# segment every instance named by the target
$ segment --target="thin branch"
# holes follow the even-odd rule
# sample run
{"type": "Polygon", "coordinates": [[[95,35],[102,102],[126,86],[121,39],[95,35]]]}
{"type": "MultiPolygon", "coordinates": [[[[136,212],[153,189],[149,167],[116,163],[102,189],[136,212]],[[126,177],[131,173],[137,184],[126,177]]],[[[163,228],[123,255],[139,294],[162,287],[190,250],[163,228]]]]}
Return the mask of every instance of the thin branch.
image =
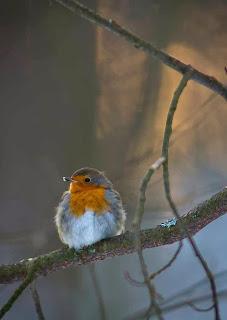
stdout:
{"type": "Polygon", "coordinates": [[[138,287],[144,287],[145,283],[144,285],[144,282],[136,280],[137,279],[132,278],[132,277],[128,271],[125,271],[124,274],[125,279],[133,286],[138,287]]]}
{"type": "MultiPolygon", "coordinates": [[[[163,158],[158,159],[148,170],[143,179],[140,188],[140,192],[139,203],[136,211],[135,214],[132,225],[135,232],[137,243],[137,251],[139,256],[141,267],[143,271],[144,278],[144,282],[140,282],[132,278],[128,271],[125,274],[126,279],[132,284],[137,286],[141,286],[146,285],[148,286],[149,291],[152,291],[147,283],[154,278],[163,271],[170,267],[171,265],[177,257],[182,247],[182,240],[180,240],[178,248],[173,256],[170,260],[166,265],[156,272],[151,274],[152,275],[148,275],[147,268],[142,255],[142,249],[139,242],[139,237],[140,227],[142,219],[144,212],[144,207],[146,199],[146,190],[151,177],[156,170],[162,165],[165,160],[164,156],[163,158]]],[[[157,295],[155,292],[155,299],[157,295]]]]}
{"type": "Polygon", "coordinates": [[[162,157],[156,161],[147,171],[142,180],[139,191],[139,197],[137,206],[132,224],[132,227],[134,231],[135,241],[138,256],[144,280],[144,283],[147,287],[150,297],[150,305],[147,312],[147,316],[149,316],[150,312],[154,309],[158,319],[163,320],[162,313],[157,301],[156,300],[158,295],[157,295],[155,287],[151,282],[150,277],[149,279],[149,274],[145,260],[143,256],[142,247],[140,236],[140,230],[141,226],[142,218],[144,214],[144,208],[146,200],[146,192],[148,184],[152,176],[157,169],[162,165],[166,158],[162,157]]]}
{"type": "Polygon", "coordinates": [[[157,271],[153,273],[148,277],[151,279],[153,279],[164,271],[171,266],[176,259],[181,250],[183,246],[183,244],[182,240],[180,240],[178,245],[177,249],[171,259],[161,268],[157,271]]]}
{"type": "MultiPolygon", "coordinates": [[[[150,281],[151,280],[153,279],[164,271],[172,265],[172,264],[176,259],[181,250],[183,245],[183,241],[181,240],[180,239],[178,247],[176,251],[172,257],[167,264],[166,264],[161,268],[157,271],[153,273],[149,276],[150,281]]],[[[134,286],[138,287],[142,287],[146,284],[144,282],[138,281],[132,278],[129,272],[125,272],[124,274],[127,281],[134,286]]],[[[149,312],[152,312],[152,310],[150,307],[147,311],[146,309],[146,313],[142,315],[142,319],[143,318],[147,315],[149,309],[149,312]]],[[[208,308],[213,308],[213,305],[210,307],[208,308]]],[[[210,310],[205,310],[208,311],[210,310]]]]}
{"type": "Polygon", "coordinates": [[[30,285],[30,289],[31,293],[34,303],[36,312],[38,319],[39,320],[45,320],[45,318],[42,308],[40,298],[37,290],[36,287],[35,281],[30,285]]]}
{"type": "Polygon", "coordinates": [[[168,202],[172,210],[174,215],[178,220],[179,225],[182,231],[187,237],[195,254],[199,260],[207,276],[210,283],[213,299],[214,308],[215,314],[215,319],[220,320],[220,315],[218,303],[216,286],[214,278],[207,264],[206,260],[205,260],[196,244],[187,228],[183,222],[171,195],[169,178],[168,159],[169,147],[169,143],[172,132],[172,125],[175,113],[179,99],[183,91],[186,86],[188,81],[192,76],[194,71],[192,69],[185,73],[180,82],[173,96],[169,109],[164,133],[162,151],[162,156],[166,158],[166,160],[163,164],[163,178],[165,193],[168,202]]]}
{"type": "Polygon", "coordinates": [[[198,312],[207,312],[211,311],[214,307],[213,303],[211,306],[210,306],[206,308],[202,308],[195,305],[196,304],[192,302],[190,301],[189,300],[188,304],[192,309],[198,312]]]}
{"type": "Polygon", "coordinates": [[[154,173],[165,161],[166,160],[165,157],[162,157],[156,161],[148,170],[145,175],[142,181],[140,188],[140,192],[138,204],[133,220],[132,225],[132,227],[134,231],[138,231],[140,228],[141,223],[144,212],[144,207],[146,199],[146,190],[149,182],[151,178],[154,173]]]}
{"type": "Polygon", "coordinates": [[[139,259],[142,272],[144,278],[144,282],[147,287],[150,297],[150,305],[147,311],[146,316],[147,317],[149,317],[150,313],[154,310],[154,312],[159,320],[163,320],[162,312],[157,301],[158,294],[156,292],[155,286],[152,284],[150,279],[149,278],[149,274],[145,260],[143,256],[141,242],[140,238],[140,234],[137,234],[136,238],[136,242],[137,252],[139,259]]]}
{"type": "Polygon", "coordinates": [[[92,281],[94,288],[96,297],[98,302],[100,314],[100,319],[102,320],[106,320],[107,318],[106,314],[105,305],[102,294],[100,286],[98,281],[97,278],[95,267],[95,264],[91,264],[89,267],[89,270],[92,281]]]}
{"type": "MultiPolygon", "coordinates": [[[[202,287],[206,285],[207,281],[207,277],[206,277],[202,279],[182,290],[173,295],[172,295],[168,298],[166,298],[164,303],[170,305],[168,304],[172,304],[176,301],[178,301],[182,299],[183,298],[188,300],[192,295],[196,296],[195,295],[196,290],[201,290],[202,287]]],[[[226,282],[227,270],[224,270],[219,272],[214,275],[215,277],[216,282],[220,281],[218,282],[224,283],[226,282]]]]}
{"type": "MultiPolygon", "coordinates": [[[[212,299],[212,295],[208,294],[198,297],[192,298],[190,300],[180,301],[177,302],[171,305],[169,305],[162,308],[163,312],[167,313],[189,305],[190,304],[200,303],[205,302],[208,300],[212,299]]],[[[222,290],[217,293],[218,297],[222,298],[227,296],[227,290],[222,290]]]]}
{"type": "MultiPolygon", "coordinates": [[[[35,276],[44,276],[52,272],[70,267],[89,264],[109,258],[130,254],[136,251],[134,243],[134,236],[132,232],[127,232],[122,235],[101,241],[78,252],[67,247],[39,256],[32,258],[26,259],[14,264],[4,265],[0,265],[0,283],[10,283],[21,280],[24,280],[28,274],[28,266],[31,262],[36,265],[35,276]]],[[[195,235],[207,225],[227,212],[227,188],[224,188],[223,190],[212,196],[209,200],[205,201],[183,216],[181,220],[187,228],[191,235],[195,235]]],[[[143,230],[140,233],[141,245],[143,249],[156,247],[171,244],[185,238],[185,234],[182,234],[178,221],[175,226],[169,228],[160,226],[151,229],[143,230]]]]}
{"type": "Polygon", "coordinates": [[[15,302],[23,292],[34,279],[35,277],[35,270],[33,267],[29,267],[29,269],[26,277],[22,283],[20,285],[14,292],[10,298],[8,300],[3,306],[0,310],[0,318],[1,320],[4,316],[11,308],[15,302]]]}
{"type": "MultiPolygon", "coordinates": [[[[190,304],[201,303],[205,302],[208,300],[212,299],[212,295],[208,294],[206,294],[204,295],[195,297],[188,300],[178,301],[177,302],[166,306],[162,306],[162,309],[163,313],[168,313],[181,308],[189,306],[190,304]]],[[[125,320],[130,320],[139,319],[143,318],[146,311],[145,309],[138,311],[131,316],[126,317],[125,320]]],[[[219,298],[226,298],[227,296],[227,290],[225,289],[221,290],[220,290],[217,294],[219,298]]]]}
{"type": "MultiPolygon", "coordinates": [[[[148,42],[137,36],[120,25],[116,22],[111,19],[107,19],[90,9],[85,6],[79,2],[74,0],[55,0],[55,1],[69,10],[73,13],[78,15],[93,23],[102,27],[124,39],[129,43],[130,43],[136,48],[143,51],[147,52],[154,58],[161,61],[161,62],[178,72],[184,74],[190,69],[188,65],[184,63],[154,46],[153,44],[148,42]]],[[[222,96],[227,101],[227,88],[223,84],[213,77],[206,74],[192,67],[193,72],[192,79],[222,96]]]]}

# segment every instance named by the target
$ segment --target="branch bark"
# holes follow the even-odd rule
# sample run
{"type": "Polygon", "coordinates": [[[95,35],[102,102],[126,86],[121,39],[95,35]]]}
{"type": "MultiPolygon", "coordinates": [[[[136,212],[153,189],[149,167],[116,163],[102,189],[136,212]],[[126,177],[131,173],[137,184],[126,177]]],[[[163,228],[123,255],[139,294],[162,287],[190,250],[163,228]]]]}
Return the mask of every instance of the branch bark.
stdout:
{"type": "Polygon", "coordinates": [[[34,301],[35,308],[38,320],[45,320],[45,318],[42,307],[40,299],[39,294],[36,288],[36,284],[35,281],[30,285],[30,289],[33,301],[34,301]]]}
{"type": "Polygon", "coordinates": [[[212,273],[206,261],[195,242],[187,228],[184,224],[179,213],[177,208],[172,198],[170,187],[169,174],[168,158],[169,150],[169,144],[172,132],[172,124],[174,119],[174,115],[177,108],[178,102],[183,91],[186,86],[192,75],[192,70],[184,74],[174,94],[169,108],[163,140],[162,151],[162,155],[167,160],[163,164],[163,178],[164,188],[167,200],[172,211],[174,215],[178,220],[179,225],[183,233],[185,233],[192,248],[196,256],[199,260],[205,272],[210,283],[213,299],[213,304],[215,315],[215,320],[220,320],[220,314],[218,301],[216,284],[212,273]]]}
{"type": "MultiPolygon", "coordinates": [[[[134,240],[134,234],[130,232],[126,232],[125,234],[106,240],[101,241],[95,245],[87,247],[79,252],[75,252],[75,250],[64,247],[61,249],[36,257],[23,260],[14,264],[4,265],[0,265],[0,283],[11,283],[16,281],[23,280],[27,277],[31,263],[35,266],[35,277],[48,275],[46,274],[72,266],[76,266],[88,264],[116,256],[130,254],[136,251],[134,240]]],[[[190,211],[182,217],[182,221],[189,231],[191,236],[197,233],[214,220],[223,215],[227,210],[227,187],[211,197],[209,200],[205,201],[190,211]]],[[[182,233],[179,223],[176,223],[176,225],[169,228],[158,226],[154,228],[141,231],[141,245],[143,249],[161,246],[171,244],[181,240],[186,237],[182,233]]]]}
{"type": "Polygon", "coordinates": [[[124,39],[138,49],[147,52],[154,58],[160,61],[171,68],[180,73],[184,74],[190,70],[194,71],[193,72],[191,79],[199,83],[215,92],[227,100],[227,87],[213,77],[206,74],[186,64],[172,56],[159,49],[152,44],[137,36],[111,19],[107,19],[90,9],[85,6],[78,1],[74,0],[55,0],[55,1],[69,10],[73,13],[78,15],[93,23],[98,25],[119,36],[124,39]]]}
{"type": "Polygon", "coordinates": [[[162,312],[157,301],[157,293],[154,285],[151,280],[149,276],[148,268],[143,255],[142,245],[140,237],[141,224],[144,213],[144,210],[146,198],[146,193],[147,187],[152,176],[160,167],[164,162],[166,158],[162,157],[156,161],[147,171],[142,180],[139,191],[139,196],[138,203],[133,220],[132,225],[134,232],[135,241],[135,245],[139,259],[140,264],[142,273],[144,278],[144,283],[148,290],[150,297],[150,305],[147,311],[147,319],[149,316],[150,312],[154,310],[158,320],[164,320],[163,315],[162,317],[162,312]]]}

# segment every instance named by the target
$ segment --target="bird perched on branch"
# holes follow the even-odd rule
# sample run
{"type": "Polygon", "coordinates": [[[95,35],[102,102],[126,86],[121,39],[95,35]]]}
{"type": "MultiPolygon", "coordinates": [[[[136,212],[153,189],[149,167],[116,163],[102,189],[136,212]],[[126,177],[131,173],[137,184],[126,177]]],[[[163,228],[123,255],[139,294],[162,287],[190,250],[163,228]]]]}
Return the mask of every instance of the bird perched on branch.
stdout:
{"type": "Polygon", "coordinates": [[[57,208],[57,213],[55,217],[55,220],[59,235],[61,240],[71,248],[75,248],[77,250],[97,242],[103,239],[118,235],[124,232],[124,228],[126,216],[119,193],[113,189],[113,185],[106,177],[104,173],[92,168],[82,168],[73,173],[72,177],[63,177],[63,180],[70,182],[69,190],[64,193],[60,202],[57,208]]]}

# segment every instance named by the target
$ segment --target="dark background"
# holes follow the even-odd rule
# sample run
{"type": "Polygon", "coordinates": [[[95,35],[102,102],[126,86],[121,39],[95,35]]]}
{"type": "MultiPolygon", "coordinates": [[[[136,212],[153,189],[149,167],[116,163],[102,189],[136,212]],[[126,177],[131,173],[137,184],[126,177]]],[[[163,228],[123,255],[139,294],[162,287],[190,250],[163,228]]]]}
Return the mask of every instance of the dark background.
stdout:
{"type": "MultiPolygon", "coordinates": [[[[26,257],[42,254],[61,246],[53,221],[56,207],[62,192],[68,187],[62,181],[62,177],[83,166],[93,166],[105,171],[121,194],[128,214],[128,226],[134,212],[139,182],[146,169],[159,157],[166,114],[174,90],[180,78],[178,74],[109,32],[93,25],[53,2],[28,0],[24,1],[0,1],[0,171],[1,176],[0,193],[1,213],[0,236],[0,263],[12,263],[26,257]]],[[[226,1],[191,1],[163,0],[87,1],[82,2],[108,17],[116,20],[137,34],[185,62],[190,64],[226,83],[225,66],[227,62],[227,5],[226,1]]],[[[170,156],[170,171],[173,196],[182,214],[226,185],[226,128],[227,106],[225,101],[200,85],[193,82],[188,85],[179,104],[175,120],[170,156]]],[[[38,280],[37,284],[46,319],[100,319],[99,310],[88,267],[80,267],[57,272],[38,280]]],[[[132,287],[124,278],[123,274],[127,269],[136,279],[142,279],[136,254],[104,261],[95,265],[109,319],[121,319],[148,305],[147,289],[132,287]]],[[[184,249],[172,267],[154,281],[159,291],[166,298],[205,277],[202,269],[185,241],[184,249]]],[[[214,273],[226,269],[227,262],[226,253],[227,239],[226,235],[227,219],[223,216],[208,226],[194,238],[214,273]]],[[[147,228],[165,221],[171,214],[164,197],[160,171],[154,177],[149,188],[143,227],[147,228]]],[[[36,319],[33,303],[28,290],[17,301],[4,319],[36,319]]],[[[153,272],[168,261],[175,249],[175,245],[145,251],[149,268],[153,272]]],[[[198,313],[188,308],[167,314],[165,319],[213,319],[213,313],[198,313]]],[[[16,285],[0,286],[0,301],[2,306],[16,285]]],[[[221,304],[223,319],[227,316],[227,303],[223,300],[221,304]]],[[[200,290],[200,294],[208,292],[209,285],[204,285],[200,290]]],[[[226,285],[226,278],[219,282],[219,289],[226,285]]]]}

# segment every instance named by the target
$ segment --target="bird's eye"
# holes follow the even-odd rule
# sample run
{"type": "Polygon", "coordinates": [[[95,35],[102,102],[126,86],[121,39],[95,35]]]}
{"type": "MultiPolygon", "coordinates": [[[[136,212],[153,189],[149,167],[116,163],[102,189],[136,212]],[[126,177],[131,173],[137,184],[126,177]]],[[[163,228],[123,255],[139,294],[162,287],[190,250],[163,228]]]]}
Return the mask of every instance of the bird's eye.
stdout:
{"type": "Polygon", "coordinates": [[[90,177],[87,177],[83,180],[87,183],[89,183],[91,181],[90,177]]]}

